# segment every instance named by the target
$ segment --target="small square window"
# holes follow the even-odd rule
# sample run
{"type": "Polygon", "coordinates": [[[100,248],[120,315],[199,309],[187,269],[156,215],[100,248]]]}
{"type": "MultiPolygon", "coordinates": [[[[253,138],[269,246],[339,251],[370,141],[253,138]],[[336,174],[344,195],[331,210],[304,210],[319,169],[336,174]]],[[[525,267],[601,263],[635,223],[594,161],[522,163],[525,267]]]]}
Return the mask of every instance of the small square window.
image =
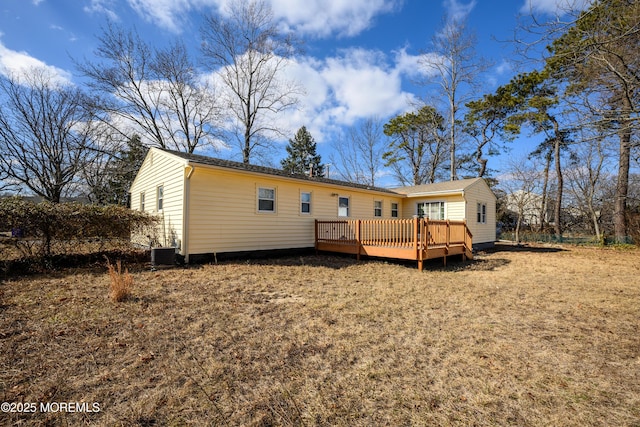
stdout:
{"type": "Polygon", "coordinates": [[[275,212],[275,189],[271,188],[259,188],[258,193],[258,212],[275,212]]]}

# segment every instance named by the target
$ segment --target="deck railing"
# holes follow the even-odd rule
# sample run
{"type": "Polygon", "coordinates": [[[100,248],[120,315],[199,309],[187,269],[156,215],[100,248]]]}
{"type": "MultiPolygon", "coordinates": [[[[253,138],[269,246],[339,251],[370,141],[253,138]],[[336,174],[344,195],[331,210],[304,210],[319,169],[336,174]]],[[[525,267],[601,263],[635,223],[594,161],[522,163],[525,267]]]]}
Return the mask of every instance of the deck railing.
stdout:
{"type": "Polygon", "coordinates": [[[315,221],[315,233],[316,249],[356,254],[359,258],[361,254],[371,254],[388,257],[417,260],[421,269],[423,259],[434,257],[444,257],[446,263],[446,256],[450,253],[450,248],[454,247],[458,249],[452,252],[471,256],[472,236],[465,221],[415,219],[373,220],[345,220],[315,221]]]}

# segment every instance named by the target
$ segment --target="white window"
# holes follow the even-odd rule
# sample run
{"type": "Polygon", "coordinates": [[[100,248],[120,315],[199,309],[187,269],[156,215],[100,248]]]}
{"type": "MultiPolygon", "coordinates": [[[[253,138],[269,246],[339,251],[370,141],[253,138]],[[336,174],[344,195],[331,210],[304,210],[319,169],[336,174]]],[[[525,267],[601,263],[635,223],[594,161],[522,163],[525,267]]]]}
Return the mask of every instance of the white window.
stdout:
{"type": "Polygon", "coordinates": [[[480,223],[485,224],[486,222],[486,204],[484,203],[478,203],[477,206],[477,222],[480,223]]]}
{"type": "Polygon", "coordinates": [[[382,201],[374,201],[374,216],[377,217],[382,217],[382,201]]]}
{"type": "Polygon", "coordinates": [[[145,210],[145,194],[146,193],[142,192],[140,194],[140,211],[144,212],[145,210]]]}
{"type": "Polygon", "coordinates": [[[445,202],[422,202],[417,204],[417,215],[420,217],[427,218],[433,220],[445,220],[445,202]]]}
{"type": "Polygon", "coordinates": [[[300,195],[300,212],[303,214],[307,214],[311,213],[311,193],[309,192],[301,192],[300,195]]]}
{"type": "Polygon", "coordinates": [[[258,212],[275,212],[275,193],[276,193],[274,188],[258,188],[258,212]]]}
{"type": "Polygon", "coordinates": [[[347,197],[339,197],[338,216],[341,217],[348,217],[349,215],[349,205],[350,199],[347,197]]]}
{"type": "Polygon", "coordinates": [[[396,218],[398,217],[398,212],[399,214],[398,207],[398,203],[391,203],[391,217],[396,218]]]}
{"type": "Polygon", "coordinates": [[[163,191],[163,186],[158,186],[157,189],[157,210],[158,212],[163,210],[163,197],[164,199],[163,191]]]}

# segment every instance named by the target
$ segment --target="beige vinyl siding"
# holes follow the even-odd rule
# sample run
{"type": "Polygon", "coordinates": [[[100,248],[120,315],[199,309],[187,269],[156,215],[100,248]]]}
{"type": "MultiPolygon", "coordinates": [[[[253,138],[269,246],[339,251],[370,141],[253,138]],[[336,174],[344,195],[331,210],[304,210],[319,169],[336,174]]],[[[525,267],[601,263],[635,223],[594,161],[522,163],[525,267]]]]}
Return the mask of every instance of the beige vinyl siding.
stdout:
{"type": "Polygon", "coordinates": [[[472,185],[465,189],[465,197],[467,201],[466,211],[467,219],[467,224],[473,236],[473,243],[496,242],[496,198],[484,181],[479,180],[472,185]],[[482,203],[486,204],[486,219],[485,223],[477,223],[477,204],[482,203]]]}
{"type": "MultiPolygon", "coordinates": [[[[152,149],[146,158],[131,188],[131,208],[137,211],[140,207],[140,194],[145,193],[145,212],[157,215],[162,218],[155,234],[156,244],[163,246],[176,246],[182,242],[184,178],[185,161],[158,150],[152,149]],[[157,190],[160,185],[163,189],[163,210],[157,211],[157,190]]],[[[149,240],[146,236],[134,236],[134,242],[149,245],[149,240]]]]}
{"type": "Polygon", "coordinates": [[[445,202],[445,219],[456,220],[465,220],[465,204],[461,195],[448,195],[444,196],[440,195],[435,195],[433,196],[429,196],[410,198],[404,199],[402,203],[403,208],[402,210],[404,218],[411,218],[417,214],[417,204],[425,202],[445,202]]]}
{"type": "MultiPolygon", "coordinates": [[[[314,219],[338,219],[338,196],[350,197],[350,219],[374,218],[374,199],[382,201],[388,207],[392,201],[400,203],[401,198],[391,195],[385,196],[328,185],[295,181],[290,179],[204,166],[195,166],[195,170],[190,179],[189,212],[189,253],[193,254],[314,247],[314,219]],[[276,189],[275,212],[257,212],[257,194],[260,187],[276,189]],[[300,192],[311,192],[311,214],[300,212],[300,192]]],[[[383,213],[383,218],[390,218],[391,214],[389,209],[383,213]]]]}

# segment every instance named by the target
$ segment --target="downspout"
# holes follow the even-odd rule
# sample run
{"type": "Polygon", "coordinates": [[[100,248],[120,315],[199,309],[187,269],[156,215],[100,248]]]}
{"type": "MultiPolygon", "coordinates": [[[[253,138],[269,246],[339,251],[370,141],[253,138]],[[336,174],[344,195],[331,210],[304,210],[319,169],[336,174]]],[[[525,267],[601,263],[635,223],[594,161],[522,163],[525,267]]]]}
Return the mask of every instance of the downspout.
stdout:
{"type": "Polygon", "coordinates": [[[185,263],[189,263],[189,229],[188,225],[189,223],[190,201],[190,179],[195,170],[194,166],[188,164],[185,168],[184,193],[182,223],[182,238],[181,253],[185,258],[185,263]]]}

